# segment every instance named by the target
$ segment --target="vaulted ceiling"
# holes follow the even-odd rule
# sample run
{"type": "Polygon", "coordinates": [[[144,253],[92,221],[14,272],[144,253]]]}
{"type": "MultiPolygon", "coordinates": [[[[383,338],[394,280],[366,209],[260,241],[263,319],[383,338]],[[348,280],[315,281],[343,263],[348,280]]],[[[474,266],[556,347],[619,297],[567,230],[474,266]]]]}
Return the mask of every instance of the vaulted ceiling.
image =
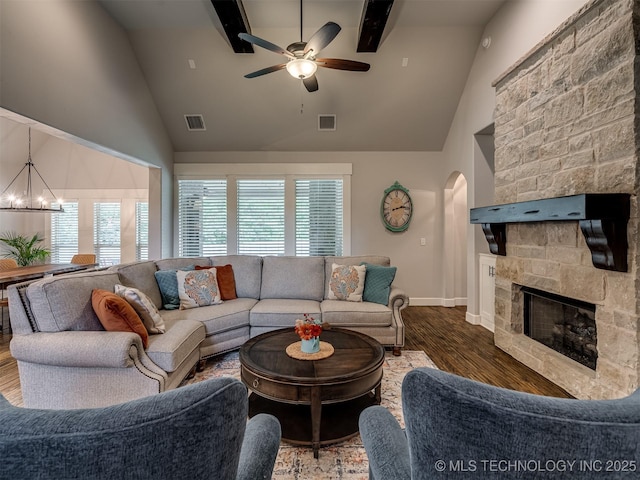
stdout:
{"type": "MultiPolygon", "coordinates": [[[[322,68],[316,73],[320,90],[310,93],[284,70],[251,79],[244,78],[245,74],[282,62],[284,57],[255,46],[254,53],[234,53],[218,16],[210,0],[98,0],[126,31],[172,142],[175,151],[436,151],[442,148],[486,24],[505,0],[395,0],[377,51],[372,53],[358,53],[356,49],[365,0],[303,0],[303,40],[307,41],[327,21],[337,22],[343,30],[322,52],[323,57],[351,59],[372,64],[369,72],[353,72],[322,68]],[[184,115],[202,114],[206,131],[188,131],[184,115]],[[319,114],[336,114],[336,131],[318,131],[319,114]]],[[[251,33],[284,48],[300,39],[300,0],[242,0],[251,33]]]]}

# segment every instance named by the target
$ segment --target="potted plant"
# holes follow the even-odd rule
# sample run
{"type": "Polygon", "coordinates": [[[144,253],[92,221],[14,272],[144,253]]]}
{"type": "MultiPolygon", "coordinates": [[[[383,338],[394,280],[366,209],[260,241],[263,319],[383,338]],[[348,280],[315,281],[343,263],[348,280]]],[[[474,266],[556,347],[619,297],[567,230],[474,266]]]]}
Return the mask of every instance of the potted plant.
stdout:
{"type": "Polygon", "coordinates": [[[0,242],[2,242],[5,252],[3,256],[7,258],[11,258],[15,259],[19,266],[27,266],[37,262],[45,261],[50,254],[50,251],[38,245],[45,240],[38,232],[31,237],[20,235],[15,232],[4,232],[0,238],[0,242]]]}

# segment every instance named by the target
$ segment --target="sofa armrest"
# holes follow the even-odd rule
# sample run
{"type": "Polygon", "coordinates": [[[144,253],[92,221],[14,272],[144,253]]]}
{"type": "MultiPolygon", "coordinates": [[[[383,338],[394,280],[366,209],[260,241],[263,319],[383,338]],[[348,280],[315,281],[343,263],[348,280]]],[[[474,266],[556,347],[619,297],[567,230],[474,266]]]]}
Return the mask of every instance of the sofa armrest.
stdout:
{"type": "Polygon", "coordinates": [[[11,355],[18,360],[37,364],[52,365],[64,367],[99,367],[122,368],[130,367],[134,365],[133,359],[144,351],[140,337],[136,334],[128,332],[87,331],[65,331],[52,333],[46,332],[40,332],[28,335],[14,335],[10,343],[11,355]]]}
{"type": "Polygon", "coordinates": [[[392,285],[390,290],[389,301],[388,306],[395,310],[400,310],[406,308],[409,304],[409,297],[404,291],[399,288],[392,285]]]}
{"type": "Polygon", "coordinates": [[[359,430],[369,461],[370,479],[382,480],[386,479],[411,480],[411,469],[409,449],[405,433],[395,418],[386,408],[379,406],[374,406],[365,409],[361,414],[359,420],[359,430]]]}
{"type": "Polygon", "coordinates": [[[280,443],[281,435],[281,427],[279,422],[274,416],[266,414],[258,414],[251,419],[247,425],[243,442],[240,454],[239,465],[236,480],[246,480],[271,479],[280,443]]]}

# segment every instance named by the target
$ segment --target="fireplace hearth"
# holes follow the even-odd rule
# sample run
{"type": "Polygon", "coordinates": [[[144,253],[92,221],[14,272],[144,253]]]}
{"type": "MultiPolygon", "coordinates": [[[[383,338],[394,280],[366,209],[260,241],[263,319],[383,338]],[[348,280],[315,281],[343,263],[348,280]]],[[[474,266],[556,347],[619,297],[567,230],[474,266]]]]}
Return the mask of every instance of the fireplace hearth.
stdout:
{"type": "Polygon", "coordinates": [[[595,317],[595,305],[577,300],[534,289],[523,287],[524,301],[524,334],[569,358],[591,369],[596,370],[598,354],[597,347],[597,333],[595,317]]]}

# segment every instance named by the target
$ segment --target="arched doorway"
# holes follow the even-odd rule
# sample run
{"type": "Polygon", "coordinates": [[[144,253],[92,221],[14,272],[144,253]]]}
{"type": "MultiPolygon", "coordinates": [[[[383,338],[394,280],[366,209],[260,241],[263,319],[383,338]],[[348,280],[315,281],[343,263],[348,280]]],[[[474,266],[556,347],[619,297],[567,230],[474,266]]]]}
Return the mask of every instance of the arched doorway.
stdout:
{"type": "Polygon", "coordinates": [[[456,171],[449,176],[444,189],[444,286],[443,298],[445,306],[466,305],[467,297],[467,230],[468,226],[467,191],[467,180],[461,172],[456,171]]]}

